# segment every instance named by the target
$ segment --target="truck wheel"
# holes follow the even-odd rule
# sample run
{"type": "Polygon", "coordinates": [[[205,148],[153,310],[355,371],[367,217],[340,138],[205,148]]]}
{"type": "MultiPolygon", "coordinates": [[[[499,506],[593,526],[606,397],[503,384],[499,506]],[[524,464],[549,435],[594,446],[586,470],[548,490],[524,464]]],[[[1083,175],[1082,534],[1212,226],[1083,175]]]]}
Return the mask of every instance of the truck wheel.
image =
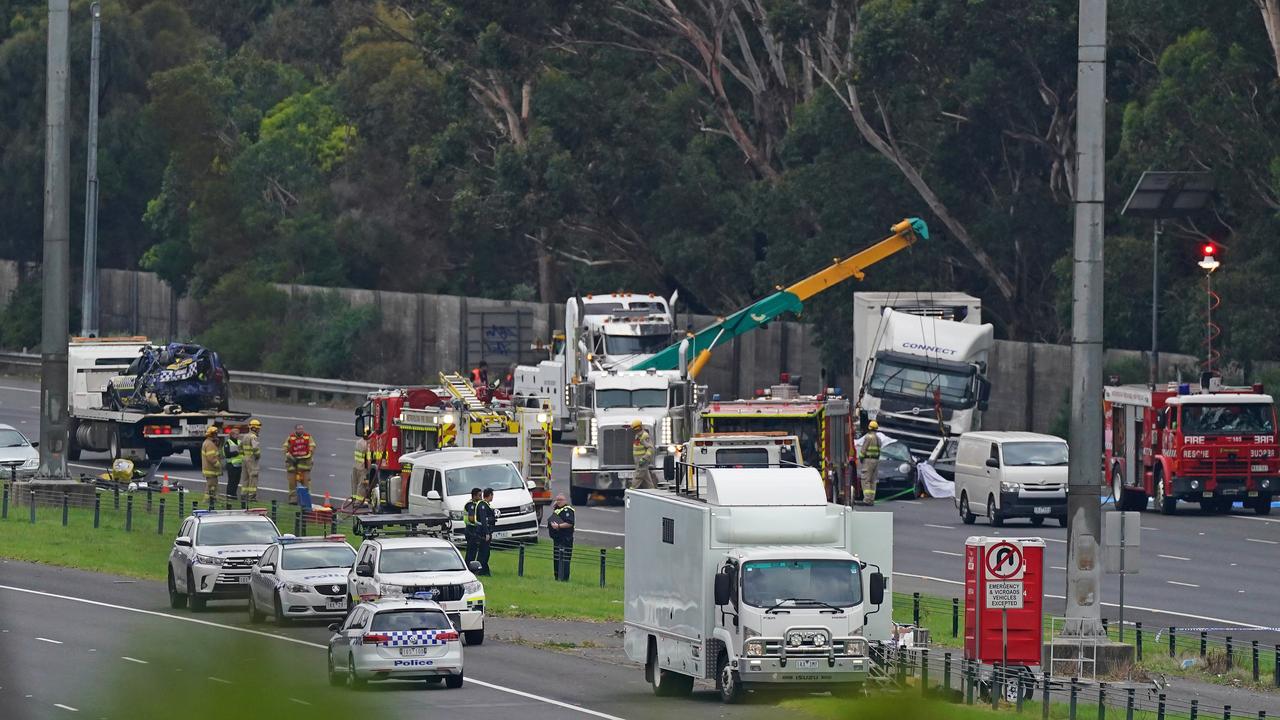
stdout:
{"type": "Polygon", "coordinates": [[[727,653],[723,651],[718,654],[717,665],[716,686],[722,702],[726,704],[735,704],[742,698],[743,692],[737,673],[730,665],[727,653]]]}
{"type": "Polygon", "coordinates": [[[202,467],[200,452],[199,448],[195,448],[193,447],[188,450],[190,461],[193,467],[200,470],[202,467]]]}
{"type": "Polygon", "coordinates": [[[1260,516],[1270,515],[1272,508],[1272,497],[1269,495],[1260,495],[1256,500],[1253,508],[1256,514],[1260,516]]]}
{"type": "Polygon", "coordinates": [[[1161,514],[1168,515],[1172,515],[1176,513],[1177,498],[1166,498],[1165,485],[1162,470],[1157,469],[1154,475],[1153,481],[1154,489],[1154,502],[1155,506],[1161,514]]]}
{"type": "Polygon", "coordinates": [[[67,459],[71,461],[79,461],[81,456],[81,448],[76,440],[78,425],[75,421],[70,421],[68,428],[67,459]]]}
{"type": "Polygon", "coordinates": [[[996,508],[994,496],[988,498],[987,511],[987,516],[990,526],[995,527],[1002,527],[1004,523],[1004,518],[999,509],[996,508]]]}
{"type": "Polygon", "coordinates": [[[646,675],[650,681],[654,694],[661,697],[672,697],[688,695],[692,692],[694,678],[658,668],[656,643],[650,642],[646,664],[646,675]]]}
{"type": "MultiPolygon", "coordinates": [[[[1112,496],[1117,510],[1122,511],[1133,511],[1140,510],[1142,506],[1139,502],[1138,494],[1125,487],[1123,480],[1123,476],[1118,468],[1113,472],[1112,481],[1112,496]]],[[[1145,496],[1140,499],[1145,501],[1145,496]]]]}
{"type": "Polygon", "coordinates": [[[588,489],[570,485],[571,503],[576,506],[586,507],[589,501],[590,493],[588,489]]]}
{"type": "Polygon", "coordinates": [[[959,511],[960,517],[964,524],[971,525],[975,523],[977,517],[971,512],[967,492],[962,492],[959,511]]]}
{"type": "Polygon", "coordinates": [[[170,606],[172,609],[181,609],[186,607],[187,603],[187,595],[177,592],[175,579],[173,574],[172,567],[169,567],[167,575],[167,584],[170,606]]]}
{"type": "Polygon", "coordinates": [[[120,439],[120,432],[118,426],[112,426],[108,432],[108,453],[112,461],[122,457],[122,451],[120,439]]]}

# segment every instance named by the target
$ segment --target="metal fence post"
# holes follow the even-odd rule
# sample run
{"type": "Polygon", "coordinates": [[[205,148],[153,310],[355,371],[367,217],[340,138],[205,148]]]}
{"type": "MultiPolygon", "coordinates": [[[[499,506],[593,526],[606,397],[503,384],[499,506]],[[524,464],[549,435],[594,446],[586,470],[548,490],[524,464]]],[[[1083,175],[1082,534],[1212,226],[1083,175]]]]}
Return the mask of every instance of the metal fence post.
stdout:
{"type": "Polygon", "coordinates": [[[1157,715],[1157,720],[1165,720],[1166,704],[1166,697],[1164,693],[1160,693],[1158,696],[1157,715]]]}
{"type": "Polygon", "coordinates": [[[920,683],[922,696],[927,697],[929,690],[929,673],[928,656],[929,652],[927,648],[922,648],[920,652],[920,664],[921,668],[920,675],[920,683]]]}
{"type": "Polygon", "coordinates": [[[31,524],[36,524],[36,493],[33,489],[30,493],[29,518],[31,524]]]}
{"type": "Polygon", "coordinates": [[[240,510],[244,510],[248,508],[248,501],[243,496],[239,498],[240,502],[240,510]]]}
{"type": "Polygon", "coordinates": [[[518,556],[517,577],[524,577],[525,557],[526,550],[523,543],[518,546],[518,556]]]}
{"type": "Polygon", "coordinates": [[[1025,673],[1020,672],[1015,675],[1016,705],[1016,712],[1020,714],[1023,710],[1024,698],[1024,684],[1026,676],[1025,673]]]}
{"type": "Polygon", "coordinates": [[[1105,720],[1106,714],[1106,683],[1099,683],[1098,688],[1098,720],[1105,720]]]}
{"type": "Polygon", "coordinates": [[[94,508],[94,518],[93,525],[94,529],[98,529],[100,526],[100,513],[101,499],[99,494],[95,493],[94,508]]]}
{"type": "Polygon", "coordinates": [[[945,696],[949,696],[952,686],[952,681],[951,677],[952,669],[952,653],[948,652],[944,653],[943,672],[943,688],[945,696]]]}
{"type": "Polygon", "coordinates": [[[126,498],[126,532],[130,532],[132,529],[133,505],[133,495],[129,494],[126,498]]]}
{"type": "Polygon", "coordinates": [[[1232,637],[1227,635],[1225,639],[1226,657],[1226,668],[1229,672],[1234,669],[1234,657],[1232,637]]]}
{"type": "Polygon", "coordinates": [[[1198,707],[1198,699],[1192,699],[1191,701],[1190,712],[1189,716],[1190,720],[1197,720],[1199,712],[1198,707]]]}
{"type": "Polygon", "coordinates": [[[1042,720],[1048,720],[1050,713],[1050,683],[1048,675],[1042,675],[1043,682],[1044,684],[1042,690],[1042,720]]]}
{"type": "Polygon", "coordinates": [[[1143,639],[1144,641],[1142,622],[1138,620],[1135,624],[1136,658],[1140,663],[1143,659],[1143,639]]]}
{"type": "Polygon", "coordinates": [[[1135,689],[1131,687],[1126,689],[1127,694],[1126,707],[1126,720],[1134,720],[1135,706],[1136,699],[1135,696],[1135,689]]]}
{"type": "Polygon", "coordinates": [[[158,517],[158,527],[157,534],[163,535],[164,531],[166,503],[165,498],[161,497],[159,501],[157,517],[158,517]]]}
{"type": "Polygon", "coordinates": [[[337,513],[331,513],[330,520],[330,534],[334,535],[338,534],[338,522],[337,513]]]}
{"type": "Polygon", "coordinates": [[[912,609],[913,625],[918,627],[920,623],[920,618],[921,596],[919,592],[913,592],[912,597],[912,609]]]}
{"type": "Polygon", "coordinates": [[[1078,679],[1072,676],[1069,697],[1069,720],[1075,720],[1077,716],[1078,694],[1078,679]]]}
{"type": "Polygon", "coordinates": [[[277,505],[278,501],[274,499],[270,503],[270,515],[273,523],[278,523],[277,512],[277,505]]]}
{"type": "Polygon", "coordinates": [[[120,491],[119,484],[115,483],[112,487],[113,487],[114,504],[114,509],[118,511],[120,508],[120,491]]]}
{"type": "Polygon", "coordinates": [[[963,681],[965,688],[965,701],[966,705],[973,705],[974,699],[974,687],[973,664],[972,660],[964,659],[963,681]]]}
{"type": "Polygon", "coordinates": [[[1251,640],[1251,652],[1252,678],[1255,683],[1260,682],[1260,665],[1259,640],[1251,640]]]}
{"type": "Polygon", "coordinates": [[[1175,629],[1172,625],[1169,629],[1169,657],[1171,658],[1175,657],[1176,653],[1175,640],[1175,629]]]}
{"type": "Polygon", "coordinates": [[[1205,657],[1207,653],[1207,631],[1200,631],[1200,639],[1199,654],[1201,658],[1205,657]]]}
{"type": "Polygon", "coordinates": [[[607,550],[601,547],[600,552],[599,585],[603,589],[606,585],[606,554],[607,550]]]}
{"type": "Polygon", "coordinates": [[[62,495],[62,526],[64,527],[68,526],[69,504],[69,495],[64,491],[62,495]]]}
{"type": "Polygon", "coordinates": [[[1276,644],[1274,650],[1273,666],[1274,678],[1273,683],[1275,687],[1280,688],[1280,644],[1276,644]]]}
{"type": "Polygon", "coordinates": [[[1231,705],[1224,705],[1223,712],[1223,720],[1231,720],[1231,705]]]}
{"type": "Polygon", "coordinates": [[[149,485],[146,489],[146,512],[151,513],[153,509],[153,502],[152,491],[149,485]]]}
{"type": "Polygon", "coordinates": [[[952,606],[951,610],[952,628],[951,634],[952,638],[957,638],[959,635],[959,598],[952,598],[952,606]]]}
{"type": "Polygon", "coordinates": [[[993,665],[990,686],[990,694],[991,708],[994,710],[998,708],[999,698],[1003,691],[1006,680],[1003,672],[1004,668],[1000,665],[993,665]]]}
{"type": "Polygon", "coordinates": [[[301,511],[295,511],[294,534],[300,537],[302,536],[302,529],[301,521],[302,523],[301,511]]]}
{"type": "Polygon", "coordinates": [[[4,519],[8,519],[9,499],[9,494],[10,488],[9,484],[4,484],[2,494],[3,494],[2,505],[2,509],[0,509],[0,518],[4,519]]]}

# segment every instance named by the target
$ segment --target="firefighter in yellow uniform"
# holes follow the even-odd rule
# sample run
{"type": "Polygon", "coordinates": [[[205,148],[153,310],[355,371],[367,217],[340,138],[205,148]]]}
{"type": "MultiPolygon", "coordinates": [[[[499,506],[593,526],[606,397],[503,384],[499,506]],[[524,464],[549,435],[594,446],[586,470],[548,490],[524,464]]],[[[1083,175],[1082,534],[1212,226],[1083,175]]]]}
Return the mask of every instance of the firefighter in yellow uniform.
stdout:
{"type": "Polygon", "coordinates": [[[881,442],[878,430],[878,423],[873,420],[868,424],[868,431],[861,439],[861,447],[858,455],[861,468],[861,478],[863,497],[862,504],[868,506],[875,505],[875,499],[881,448],[881,442]]]}
{"type": "Polygon", "coordinates": [[[368,494],[368,483],[371,455],[368,439],[371,431],[366,427],[363,431],[363,435],[357,439],[354,451],[354,461],[351,479],[351,493],[350,497],[358,501],[364,501],[368,494]]]}
{"type": "Polygon", "coordinates": [[[207,499],[211,502],[217,502],[219,480],[222,470],[222,454],[219,444],[218,428],[210,424],[206,430],[205,439],[202,444],[201,451],[201,471],[206,483],[206,489],[207,499]]]}
{"type": "Polygon", "coordinates": [[[297,485],[310,489],[310,477],[316,444],[301,424],[297,424],[294,433],[286,438],[283,447],[285,458],[285,468],[288,475],[289,496],[288,500],[290,504],[297,504],[297,485]]]}
{"type": "Polygon", "coordinates": [[[242,449],[244,460],[242,473],[242,498],[249,502],[256,501],[261,459],[261,421],[255,418],[249,421],[249,432],[244,435],[242,441],[242,449]]]}
{"type": "Polygon", "coordinates": [[[632,421],[631,426],[633,433],[633,458],[636,468],[632,486],[633,489],[652,489],[656,487],[652,472],[652,465],[654,457],[654,446],[650,433],[645,429],[641,420],[637,419],[632,421]]]}

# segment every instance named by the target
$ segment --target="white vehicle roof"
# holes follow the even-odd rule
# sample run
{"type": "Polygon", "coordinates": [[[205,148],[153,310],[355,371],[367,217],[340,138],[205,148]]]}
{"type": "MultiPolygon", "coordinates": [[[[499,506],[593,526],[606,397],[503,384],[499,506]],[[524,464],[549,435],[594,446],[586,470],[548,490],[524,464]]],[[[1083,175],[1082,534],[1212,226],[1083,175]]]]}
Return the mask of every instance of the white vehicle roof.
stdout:
{"type": "Polygon", "coordinates": [[[1207,394],[1190,394],[1170,397],[1165,403],[1169,405],[1198,405],[1205,404],[1220,405],[1243,404],[1273,404],[1273,398],[1269,395],[1256,394],[1214,393],[1207,394]]]}
{"type": "Polygon", "coordinates": [[[490,453],[486,453],[473,448],[446,448],[448,449],[415,452],[401,456],[401,462],[408,462],[415,466],[425,466],[440,470],[479,466],[498,465],[514,465],[511,461],[490,453]]]}
{"type": "Polygon", "coordinates": [[[377,537],[369,539],[365,542],[376,542],[384,548],[440,547],[447,547],[456,550],[455,546],[449,541],[439,538],[427,536],[412,536],[410,537],[377,537]]]}
{"type": "Polygon", "coordinates": [[[436,601],[413,598],[385,597],[366,601],[359,604],[367,606],[376,612],[381,611],[411,609],[431,610],[441,612],[446,612],[436,601]]]}
{"type": "Polygon", "coordinates": [[[595,386],[596,390],[619,389],[665,389],[669,387],[671,380],[678,378],[678,373],[670,372],[624,371],[593,373],[591,379],[595,386]]]}
{"type": "Polygon", "coordinates": [[[187,519],[194,519],[198,522],[203,523],[247,522],[265,522],[274,525],[273,521],[266,515],[261,513],[237,511],[215,511],[211,513],[207,511],[202,511],[191,514],[187,519]]]}
{"type": "Polygon", "coordinates": [[[771,545],[767,546],[749,546],[734,548],[731,552],[739,557],[749,557],[749,561],[764,560],[850,560],[850,554],[842,549],[809,545],[771,545]]]}
{"type": "Polygon", "coordinates": [[[820,473],[812,467],[792,468],[723,468],[709,467],[699,471],[705,479],[707,490],[706,498],[709,504],[727,506],[776,506],[782,504],[789,506],[824,506],[828,503],[820,473]]]}
{"type": "Polygon", "coordinates": [[[963,434],[960,439],[963,443],[966,439],[972,439],[978,441],[998,443],[1011,442],[1054,442],[1066,444],[1066,440],[1053,435],[1021,431],[971,431],[963,434]]]}

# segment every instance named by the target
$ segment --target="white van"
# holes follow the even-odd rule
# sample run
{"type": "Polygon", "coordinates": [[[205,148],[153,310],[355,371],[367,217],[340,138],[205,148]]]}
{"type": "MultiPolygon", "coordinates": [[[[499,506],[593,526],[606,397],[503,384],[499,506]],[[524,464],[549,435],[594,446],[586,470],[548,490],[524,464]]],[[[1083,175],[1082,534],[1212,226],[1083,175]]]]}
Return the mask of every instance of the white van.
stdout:
{"type": "Polygon", "coordinates": [[[964,433],[959,438],[955,462],[955,500],[962,522],[972,525],[978,515],[985,515],[992,526],[1000,526],[1008,518],[1028,518],[1033,525],[1042,525],[1046,517],[1056,518],[1061,526],[1066,526],[1066,492],[1068,480],[1068,443],[1057,436],[1026,432],[1002,431],[964,433]]]}
{"type": "Polygon", "coordinates": [[[412,464],[407,495],[409,513],[447,513],[451,521],[451,539],[456,543],[465,542],[465,505],[469,502],[471,488],[492,489],[494,494],[491,504],[497,516],[492,541],[500,547],[504,541],[537,541],[539,529],[534,502],[530,492],[533,483],[524,479],[513,462],[473,448],[448,448],[401,455],[401,465],[412,464]]]}

